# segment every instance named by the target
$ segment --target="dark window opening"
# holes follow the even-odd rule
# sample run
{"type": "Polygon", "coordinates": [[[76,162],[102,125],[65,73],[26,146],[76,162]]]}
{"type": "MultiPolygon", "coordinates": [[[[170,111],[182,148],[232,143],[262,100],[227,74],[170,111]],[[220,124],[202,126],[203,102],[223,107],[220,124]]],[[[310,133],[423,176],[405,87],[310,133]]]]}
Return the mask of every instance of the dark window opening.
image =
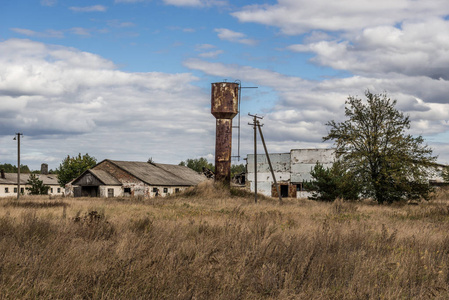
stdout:
{"type": "Polygon", "coordinates": [[[124,193],[127,194],[131,194],[131,188],[127,187],[129,188],[124,188],[124,193]]]}
{"type": "Polygon", "coordinates": [[[288,185],[281,185],[280,187],[281,197],[288,197],[288,185]]]}
{"type": "Polygon", "coordinates": [[[24,194],[24,188],[21,188],[20,191],[21,194],[24,194]]]}
{"type": "Polygon", "coordinates": [[[61,191],[61,189],[59,188],[57,188],[57,193],[60,193],[61,191]]]}
{"type": "Polygon", "coordinates": [[[9,193],[9,188],[7,187],[5,187],[5,193],[9,193]]]}
{"type": "Polygon", "coordinates": [[[302,188],[302,184],[297,184],[296,188],[297,186],[296,190],[298,191],[302,191],[303,189],[302,188]]]}
{"type": "Polygon", "coordinates": [[[108,188],[108,197],[114,197],[114,189],[112,188],[108,188]]]}
{"type": "Polygon", "coordinates": [[[179,188],[175,188],[175,193],[179,193],[180,191],[180,189],[179,188]]]}
{"type": "Polygon", "coordinates": [[[14,193],[17,193],[17,187],[14,188],[14,193]]]}
{"type": "Polygon", "coordinates": [[[53,193],[53,188],[51,188],[50,191],[50,193],[53,193]]]}
{"type": "Polygon", "coordinates": [[[165,193],[169,192],[168,191],[168,188],[164,188],[163,191],[165,193]]]}
{"type": "Polygon", "coordinates": [[[156,193],[158,189],[155,187],[153,187],[153,191],[152,189],[153,193],[156,193]]]}

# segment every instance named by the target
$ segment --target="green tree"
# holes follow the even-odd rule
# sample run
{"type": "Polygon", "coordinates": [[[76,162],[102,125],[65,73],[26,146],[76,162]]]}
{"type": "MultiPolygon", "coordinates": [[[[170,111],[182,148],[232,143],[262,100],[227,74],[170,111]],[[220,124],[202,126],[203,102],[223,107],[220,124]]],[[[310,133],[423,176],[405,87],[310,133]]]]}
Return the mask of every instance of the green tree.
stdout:
{"type": "Polygon", "coordinates": [[[25,189],[29,191],[31,195],[44,195],[48,194],[48,191],[50,187],[48,185],[44,185],[42,180],[39,180],[38,176],[36,175],[37,174],[31,173],[28,180],[26,184],[31,186],[25,189]]]}
{"type": "Polygon", "coordinates": [[[87,153],[81,157],[81,153],[76,156],[72,157],[68,156],[64,159],[57,170],[58,176],[58,183],[63,187],[68,183],[80,175],[86,170],[91,168],[96,165],[96,160],[94,157],[90,156],[87,153]]]}
{"type": "Polygon", "coordinates": [[[214,171],[214,166],[213,164],[208,162],[206,158],[200,157],[202,158],[196,159],[188,159],[185,161],[181,161],[179,164],[179,165],[184,166],[186,166],[197,172],[203,172],[203,167],[210,169],[212,171],[214,171]]]}
{"type": "MultiPolygon", "coordinates": [[[[17,173],[17,168],[15,165],[4,163],[6,164],[0,164],[0,170],[4,170],[5,173],[17,173]]],[[[21,173],[30,173],[30,170],[28,166],[26,165],[22,165],[22,163],[20,169],[21,173]]]]}
{"type": "Polygon", "coordinates": [[[333,164],[331,168],[324,168],[324,166],[318,162],[311,171],[312,181],[305,184],[305,188],[312,191],[312,195],[308,199],[326,201],[333,201],[338,198],[349,200],[355,200],[359,198],[360,191],[360,187],[353,173],[346,171],[344,166],[345,165],[338,161],[333,164]]]}
{"type": "Polygon", "coordinates": [[[442,176],[445,182],[449,182],[449,166],[447,166],[443,168],[442,172],[442,176]]]}
{"type": "Polygon", "coordinates": [[[379,203],[391,203],[405,198],[414,199],[421,198],[428,199],[431,190],[428,179],[432,167],[437,157],[432,155],[432,149],[425,145],[422,136],[414,137],[406,132],[410,127],[410,119],[395,108],[397,101],[389,99],[387,94],[373,94],[367,90],[365,95],[367,99],[365,103],[355,97],[348,97],[346,103],[345,114],[348,120],[338,123],[333,120],[327,123],[330,128],[329,134],[322,139],[327,140],[334,140],[337,155],[347,170],[360,180],[362,196],[371,197],[379,203]]]}
{"type": "Polygon", "coordinates": [[[239,174],[245,172],[246,172],[246,168],[244,164],[240,164],[238,165],[231,165],[231,179],[234,175],[239,174]]]}

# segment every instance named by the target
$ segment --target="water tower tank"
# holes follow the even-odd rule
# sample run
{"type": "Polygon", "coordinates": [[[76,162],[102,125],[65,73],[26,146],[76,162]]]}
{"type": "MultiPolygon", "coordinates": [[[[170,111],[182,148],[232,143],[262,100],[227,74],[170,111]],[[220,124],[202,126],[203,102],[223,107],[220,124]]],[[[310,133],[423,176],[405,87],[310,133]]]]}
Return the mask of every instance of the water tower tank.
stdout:
{"type": "Polygon", "coordinates": [[[216,119],[216,136],[215,159],[215,181],[220,181],[228,185],[230,184],[231,151],[232,143],[232,119],[238,114],[238,97],[239,85],[238,83],[224,82],[219,82],[217,83],[212,83],[211,104],[211,112],[216,119]]]}

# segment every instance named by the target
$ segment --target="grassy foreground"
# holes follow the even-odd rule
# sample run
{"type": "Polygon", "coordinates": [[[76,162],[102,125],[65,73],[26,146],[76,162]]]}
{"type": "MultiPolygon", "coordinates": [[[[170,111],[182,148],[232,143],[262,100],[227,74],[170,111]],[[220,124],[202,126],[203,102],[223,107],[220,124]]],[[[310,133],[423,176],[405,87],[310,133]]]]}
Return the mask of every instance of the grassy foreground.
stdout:
{"type": "Polygon", "coordinates": [[[23,197],[19,203],[13,199],[0,199],[0,299],[265,299],[449,299],[449,206],[444,195],[436,200],[418,205],[379,206],[368,203],[347,203],[339,201],[331,204],[306,200],[290,199],[281,207],[273,199],[263,199],[256,205],[250,195],[216,189],[210,184],[204,184],[181,196],[148,200],[122,199],[61,198],[57,199],[23,197]]]}

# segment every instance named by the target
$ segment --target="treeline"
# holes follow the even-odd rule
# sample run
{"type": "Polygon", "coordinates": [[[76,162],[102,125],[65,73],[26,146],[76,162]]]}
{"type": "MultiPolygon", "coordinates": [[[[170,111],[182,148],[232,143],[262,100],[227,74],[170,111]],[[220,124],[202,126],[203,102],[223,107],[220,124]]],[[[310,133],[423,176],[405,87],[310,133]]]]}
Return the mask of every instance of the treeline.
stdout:
{"type": "MultiPolygon", "coordinates": [[[[2,170],[6,173],[17,173],[18,169],[17,170],[17,166],[11,164],[3,163],[5,164],[0,164],[0,170],[2,170]]],[[[27,165],[23,165],[21,164],[20,168],[20,172],[23,173],[32,173],[27,165]]]]}
{"type": "MultiPolygon", "coordinates": [[[[6,173],[17,173],[17,166],[12,164],[4,163],[5,164],[0,164],[0,170],[2,170],[6,173]]],[[[40,170],[30,170],[30,168],[26,165],[21,164],[20,168],[20,172],[23,173],[31,173],[38,174],[42,171],[40,170]]],[[[58,174],[58,169],[55,170],[51,169],[47,172],[50,174],[58,174]]]]}
{"type": "MultiPolygon", "coordinates": [[[[203,157],[196,159],[188,159],[185,161],[181,161],[178,165],[185,166],[186,166],[197,172],[203,172],[203,168],[210,169],[213,173],[215,170],[215,168],[213,164],[207,161],[207,159],[203,157]]],[[[240,164],[236,165],[232,165],[231,168],[231,176],[233,176],[237,174],[239,174],[246,171],[245,165],[243,164],[240,164]]]]}

